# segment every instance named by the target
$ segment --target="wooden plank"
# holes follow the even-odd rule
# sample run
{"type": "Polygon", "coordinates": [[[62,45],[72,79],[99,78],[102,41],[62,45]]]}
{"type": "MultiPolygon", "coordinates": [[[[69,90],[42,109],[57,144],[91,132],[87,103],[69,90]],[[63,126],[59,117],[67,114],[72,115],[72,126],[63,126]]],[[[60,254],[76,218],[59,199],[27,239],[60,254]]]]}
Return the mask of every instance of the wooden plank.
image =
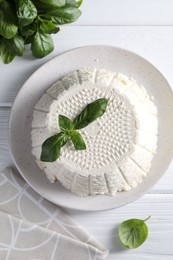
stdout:
{"type": "Polygon", "coordinates": [[[84,27],[78,26],[73,27],[71,26],[67,26],[62,29],[61,34],[54,35],[55,51],[48,56],[42,59],[34,59],[30,54],[29,48],[28,46],[24,57],[19,57],[12,63],[4,66],[0,60],[0,75],[1,79],[0,84],[1,93],[0,98],[0,106],[10,106],[22,85],[35,70],[44,63],[62,52],[81,46],[99,44],[116,46],[128,49],[141,55],[153,63],[161,70],[173,86],[173,78],[172,74],[173,62],[173,27],[135,27],[129,26],[121,27],[112,26],[108,27],[106,26],[100,27],[94,26],[92,27],[88,26],[84,27]]]}
{"type": "Polygon", "coordinates": [[[8,126],[10,111],[10,109],[4,108],[1,107],[0,110],[0,170],[3,170],[4,168],[9,166],[13,164],[10,153],[8,143],[8,126]]]}
{"type": "MultiPolygon", "coordinates": [[[[6,167],[13,164],[10,154],[9,150],[8,139],[8,125],[10,112],[10,108],[0,108],[0,127],[1,131],[0,140],[0,170],[1,170],[6,167]]],[[[149,192],[150,194],[157,193],[164,194],[171,193],[169,194],[173,193],[173,163],[172,163],[169,168],[163,176],[158,182],[149,192]]]]}
{"type": "Polygon", "coordinates": [[[107,260],[125,260],[129,259],[136,260],[161,260],[165,259],[172,260],[173,258],[172,235],[173,237],[173,194],[171,195],[146,195],[137,201],[123,207],[115,209],[109,211],[95,212],[82,212],[78,211],[68,210],[67,211],[78,223],[97,238],[101,242],[108,247],[110,251],[110,255],[108,256],[107,260]],[[144,219],[149,216],[150,215],[152,216],[147,222],[149,233],[148,237],[144,244],[140,247],[136,249],[130,250],[124,249],[121,245],[118,238],[117,233],[119,224],[125,220],[132,218],[144,219]]]}
{"type": "Polygon", "coordinates": [[[74,24],[81,25],[173,25],[173,18],[172,14],[173,2],[172,0],[147,0],[143,1],[135,0],[109,0],[105,1],[95,0],[84,0],[83,4],[81,9],[83,13],[80,19],[74,24]]]}

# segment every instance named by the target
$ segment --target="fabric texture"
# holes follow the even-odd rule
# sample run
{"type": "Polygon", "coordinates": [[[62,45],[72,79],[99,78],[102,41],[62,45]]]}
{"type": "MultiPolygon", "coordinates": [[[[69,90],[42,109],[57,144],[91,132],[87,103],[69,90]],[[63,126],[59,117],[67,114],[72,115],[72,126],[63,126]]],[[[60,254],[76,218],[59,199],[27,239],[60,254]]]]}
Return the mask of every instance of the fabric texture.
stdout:
{"type": "Polygon", "coordinates": [[[34,191],[22,178],[18,173],[10,168],[3,171],[0,175],[0,259],[3,260],[98,260],[105,259],[108,254],[108,250],[85,231],[68,215],[59,207],[43,198],[34,191]]]}

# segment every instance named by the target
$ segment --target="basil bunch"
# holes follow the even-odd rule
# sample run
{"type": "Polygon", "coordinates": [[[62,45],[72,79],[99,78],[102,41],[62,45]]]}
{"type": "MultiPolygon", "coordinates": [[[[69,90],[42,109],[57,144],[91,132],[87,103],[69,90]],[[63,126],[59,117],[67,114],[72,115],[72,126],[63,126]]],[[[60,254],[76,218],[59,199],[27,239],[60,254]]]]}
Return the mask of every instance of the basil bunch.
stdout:
{"type": "Polygon", "coordinates": [[[87,105],[84,109],[73,121],[67,117],[63,115],[59,115],[59,124],[61,131],[61,132],[51,137],[44,141],[42,145],[42,150],[40,160],[46,162],[52,162],[59,158],[61,154],[61,149],[67,142],[70,138],[76,150],[84,150],[86,149],[86,145],[81,135],[77,130],[81,129],[85,127],[91,123],[99,117],[101,117],[105,112],[108,104],[108,100],[104,98],[101,98],[87,105]]]}
{"type": "Polygon", "coordinates": [[[59,25],[71,23],[77,20],[81,16],[81,11],[78,9],[82,3],[83,0],[48,0],[0,0],[0,54],[2,61],[6,64],[10,63],[16,56],[22,56],[25,48],[25,44],[31,44],[31,50],[34,57],[41,58],[47,55],[52,52],[54,48],[53,41],[51,35],[56,33],[60,31],[59,25]]]}

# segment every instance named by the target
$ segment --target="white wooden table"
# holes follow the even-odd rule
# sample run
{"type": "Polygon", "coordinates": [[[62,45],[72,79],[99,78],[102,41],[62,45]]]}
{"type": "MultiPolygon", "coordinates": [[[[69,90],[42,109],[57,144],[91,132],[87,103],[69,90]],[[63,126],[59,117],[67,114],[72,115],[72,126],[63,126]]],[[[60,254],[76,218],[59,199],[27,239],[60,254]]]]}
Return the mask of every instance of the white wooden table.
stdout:
{"type": "MultiPolygon", "coordinates": [[[[112,45],[126,48],[135,52],[141,55],[158,67],[173,86],[173,0],[109,0],[105,1],[97,0],[85,0],[82,8],[83,14],[79,21],[72,25],[63,27],[61,33],[54,36],[55,50],[52,54],[45,58],[40,60],[34,59],[30,55],[28,50],[23,58],[18,58],[9,65],[3,65],[0,60],[0,170],[13,164],[9,151],[8,140],[8,124],[11,105],[17,93],[27,78],[41,65],[56,55],[72,48],[86,45],[101,44],[112,45]]],[[[162,178],[145,196],[133,203],[120,208],[109,211],[99,212],[83,212],[68,210],[69,213],[83,226],[110,249],[110,254],[107,260],[120,259],[142,260],[145,259],[149,260],[162,259],[173,260],[173,162],[162,178]],[[120,245],[116,236],[118,224],[124,220],[130,218],[146,218],[149,214],[153,217],[148,221],[149,231],[149,236],[146,242],[140,248],[133,250],[124,250],[120,245]]]]}

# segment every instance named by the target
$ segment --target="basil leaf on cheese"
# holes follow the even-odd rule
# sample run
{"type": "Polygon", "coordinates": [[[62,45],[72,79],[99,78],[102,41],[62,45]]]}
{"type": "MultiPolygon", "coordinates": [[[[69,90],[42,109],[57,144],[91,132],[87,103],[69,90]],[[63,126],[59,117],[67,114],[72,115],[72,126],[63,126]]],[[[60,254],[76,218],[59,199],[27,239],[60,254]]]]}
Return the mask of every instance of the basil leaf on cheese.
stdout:
{"type": "Polygon", "coordinates": [[[59,126],[62,131],[67,131],[67,132],[73,129],[73,124],[72,120],[67,117],[63,115],[59,115],[59,126]]]}
{"type": "Polygon", "coordinates": [[[46,162],[53,162],[59,158],[61,154],[61,148],[65,145],[69,138],[67,134],[64,132],[60,132],[60,133],[51,137],[47,139],[46,140],[42,145],[42,150],[40,160],[46,162]]]}
{"type": "Polygon", "coordinates": [[[108,104],[108,100],[104,98],[101,98],[87,105],[81,113],[75,118],[73,122],[75,127],[75,129],[81,129],[85,127],[97,119],[97,118],[102,116],[105,112],[108,104]]]}
{"type": "Polygon", "coordinates": [[[76,150],[84,150],[86,149],[86,145],[83,139],[83,138],[80,133],[74,130],[71,132],[70,133],[71,140],[76,150]]]}

